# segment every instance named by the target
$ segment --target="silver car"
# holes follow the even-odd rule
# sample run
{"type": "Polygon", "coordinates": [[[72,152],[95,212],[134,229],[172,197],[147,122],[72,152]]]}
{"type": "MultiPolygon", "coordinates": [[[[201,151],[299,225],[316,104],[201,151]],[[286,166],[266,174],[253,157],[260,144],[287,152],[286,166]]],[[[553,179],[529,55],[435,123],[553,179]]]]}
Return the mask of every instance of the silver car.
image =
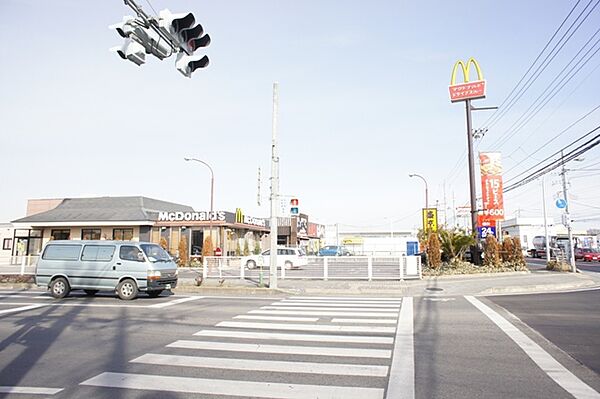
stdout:
{"type": "Polygon", "coordinates": [[[65,298],[71,290],[82,289],[87,295],[94,296],[99,290],[114,291],[123,300],[135,299],[140,291],[145,292],[152,297],[157,297],[165,290],[176,288],[178,277],[177,266],[167,252],[157,244],[140,242],[96,240],[56,240],[47,243],[36,267],[36,284],[41,287],[47,287],[54,298],[65,298]]]}

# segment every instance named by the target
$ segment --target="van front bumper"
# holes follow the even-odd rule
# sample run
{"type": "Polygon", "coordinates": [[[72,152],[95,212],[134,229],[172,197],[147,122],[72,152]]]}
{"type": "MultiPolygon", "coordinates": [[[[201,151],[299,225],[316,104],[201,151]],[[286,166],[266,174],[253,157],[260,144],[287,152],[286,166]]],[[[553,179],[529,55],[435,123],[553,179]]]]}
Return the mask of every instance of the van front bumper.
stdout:
{"type": "Polygon", "coordinates": [[[149,278],[147,281],[147,291],[151,291],[168,289],[172,289],[176,287],[177,285],[178,279],[176,278],[167,278],[163,279],[151,280],[149,278]]]}

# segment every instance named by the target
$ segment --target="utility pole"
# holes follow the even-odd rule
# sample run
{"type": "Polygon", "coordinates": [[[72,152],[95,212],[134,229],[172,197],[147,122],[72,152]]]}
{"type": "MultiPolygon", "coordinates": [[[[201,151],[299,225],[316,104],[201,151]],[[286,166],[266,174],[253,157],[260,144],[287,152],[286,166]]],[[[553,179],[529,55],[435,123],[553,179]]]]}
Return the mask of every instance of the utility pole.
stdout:
{"type": "Polygon", "coordinates": [[[258,171],[257,190],[257,205],[260,206],[261,206],[261,169],[262,168],[258,167],[258,171]]]}
{"type": "Polygon", "coordinates": [[[547,265],[550,260],[550,244],[548,232],[547,218],[546,203],[545,182],[545,178],[546,177],[542,176],[542,202],[543,206],[544,226],[544,231],[546,244],[545,247],[546,251],[546,255],[547,265]]]}
{"type": "Polygon", "coordinates": [[[564,161],[564,156],[561,150],[562,169],[561,174],[562,175],[563,193],[564,199],[566,203],[564,216],[564,221],[566,225],[568,233],[568,237],[569,245],[568,243],[569,253],[569,259],[572,270],[573,273],[577,272],[574,255],[574,251],[572,231],[569,209],[569,203],[567,187],[566,175],[566,171],[564,161]]]}
{"type": "Polygon", "coordinates": [[[279,160],[277,148],[277,129],[278,99],[278,89],[279,85],[276,81],[273,85],[273,104],[272,127],[272,148],[271,171],[271,194],[270,198],[271,204],[270,227],[270,270],[269,289],[277,289],[277,255],[278,217],[278,202],[279,198],[278,194],[279,186],[279,160]]]}

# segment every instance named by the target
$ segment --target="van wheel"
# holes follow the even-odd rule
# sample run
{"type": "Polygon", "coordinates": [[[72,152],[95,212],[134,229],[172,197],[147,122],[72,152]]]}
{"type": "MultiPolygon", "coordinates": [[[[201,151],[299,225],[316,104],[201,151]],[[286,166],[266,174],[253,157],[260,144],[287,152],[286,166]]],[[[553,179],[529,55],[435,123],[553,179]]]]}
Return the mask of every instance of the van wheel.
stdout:
{"type": "Polygon", "coordinates": [[[154,298],[158,297],[164,291],[162,290],[156,290],[152,291],[148,291],[147,293],[149,297],[154,298]]]}
{"type": "Polygon", "coordinates": [[[256,266],[256,262],[252,260],[248,260],[246,265],[248,269],[254,269],[256,266]]]}
{"type": "Polygon", "coordinates": [[[66,279],[62,277],[55,278],[50,284],[50,291],[52,296],[57,299],[61,299],[69,295],[70,289],[69,285],[66,279]]]}
{"type": "Polygon", "coordinates": [[[85,294],[89,296],[95,296],[99,290],[89,289],[84,289],[85,294]]]}
{"type": "Polygon", "coordinates": [[[116,290],[118,295],[120,299],[125,300],[131,300],[137,298],[138,289],[137,284],[131,279],[125,279],[119,283],[116,290]]]}

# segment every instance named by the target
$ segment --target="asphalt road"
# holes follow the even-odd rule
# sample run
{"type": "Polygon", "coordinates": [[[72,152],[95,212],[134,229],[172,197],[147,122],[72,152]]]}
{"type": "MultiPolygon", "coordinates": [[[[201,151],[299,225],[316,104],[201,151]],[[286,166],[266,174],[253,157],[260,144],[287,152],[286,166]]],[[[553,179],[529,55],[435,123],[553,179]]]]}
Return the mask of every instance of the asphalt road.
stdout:
{"type": "MultiPolygon", "coordinates": [[[[576,265],[577,269],[589,272],[600,273],[600,262],[592,262],[576,261],[576,265]]],[[[530,270],[545,270],[546,264],[546,260],[542,258],[543,259],[537,258],[526,258],[527,263],[530,270]]]]}
{"type": "MultiPolygon", "coordinates": [[[[482,298],[429,296],[420,298],[380,297],[238,297],[163,296],[153,299],[142,296],[135,301],[123,302],[108,294],[92,298],[75,294],[63,300],[54,300],[39,291],[0,291],[0,392],[16,392],[4,396],[19,398],[230,398],[249,397],[303,399],[314,398],[374,399],[381,398],[564,398],[570,395],[525,350],[489,315],[494,313],[535,341],[544,353],[561,363],[553,372],[560,374],[560,366],[574,373],[570,383],[600,393],[600,375],[567,355],[571,349],[552,345],[528,326],[506,314],[500,304],[520,315],[515,303],[563,304],[561,297],[535,299],[535,296],[482,298]]],[[[557,325],[579,324],[598,297],[589,297],[584,308],[577,307],[582,299],[568,297],[563,313],[556,313],[557,305],[550,314],[557,325]]],[[[578,339],[586,348],[599,347],[597,340],[582,334],[578,339]]],[[[598,328],[598,318],[589,318],[585,332],[598,328]]],[[[544,316],[547,308],[527,310],[544,316]]],[[[532,328],[537,328],[538,319],[532,319],[532,328]]]]}

